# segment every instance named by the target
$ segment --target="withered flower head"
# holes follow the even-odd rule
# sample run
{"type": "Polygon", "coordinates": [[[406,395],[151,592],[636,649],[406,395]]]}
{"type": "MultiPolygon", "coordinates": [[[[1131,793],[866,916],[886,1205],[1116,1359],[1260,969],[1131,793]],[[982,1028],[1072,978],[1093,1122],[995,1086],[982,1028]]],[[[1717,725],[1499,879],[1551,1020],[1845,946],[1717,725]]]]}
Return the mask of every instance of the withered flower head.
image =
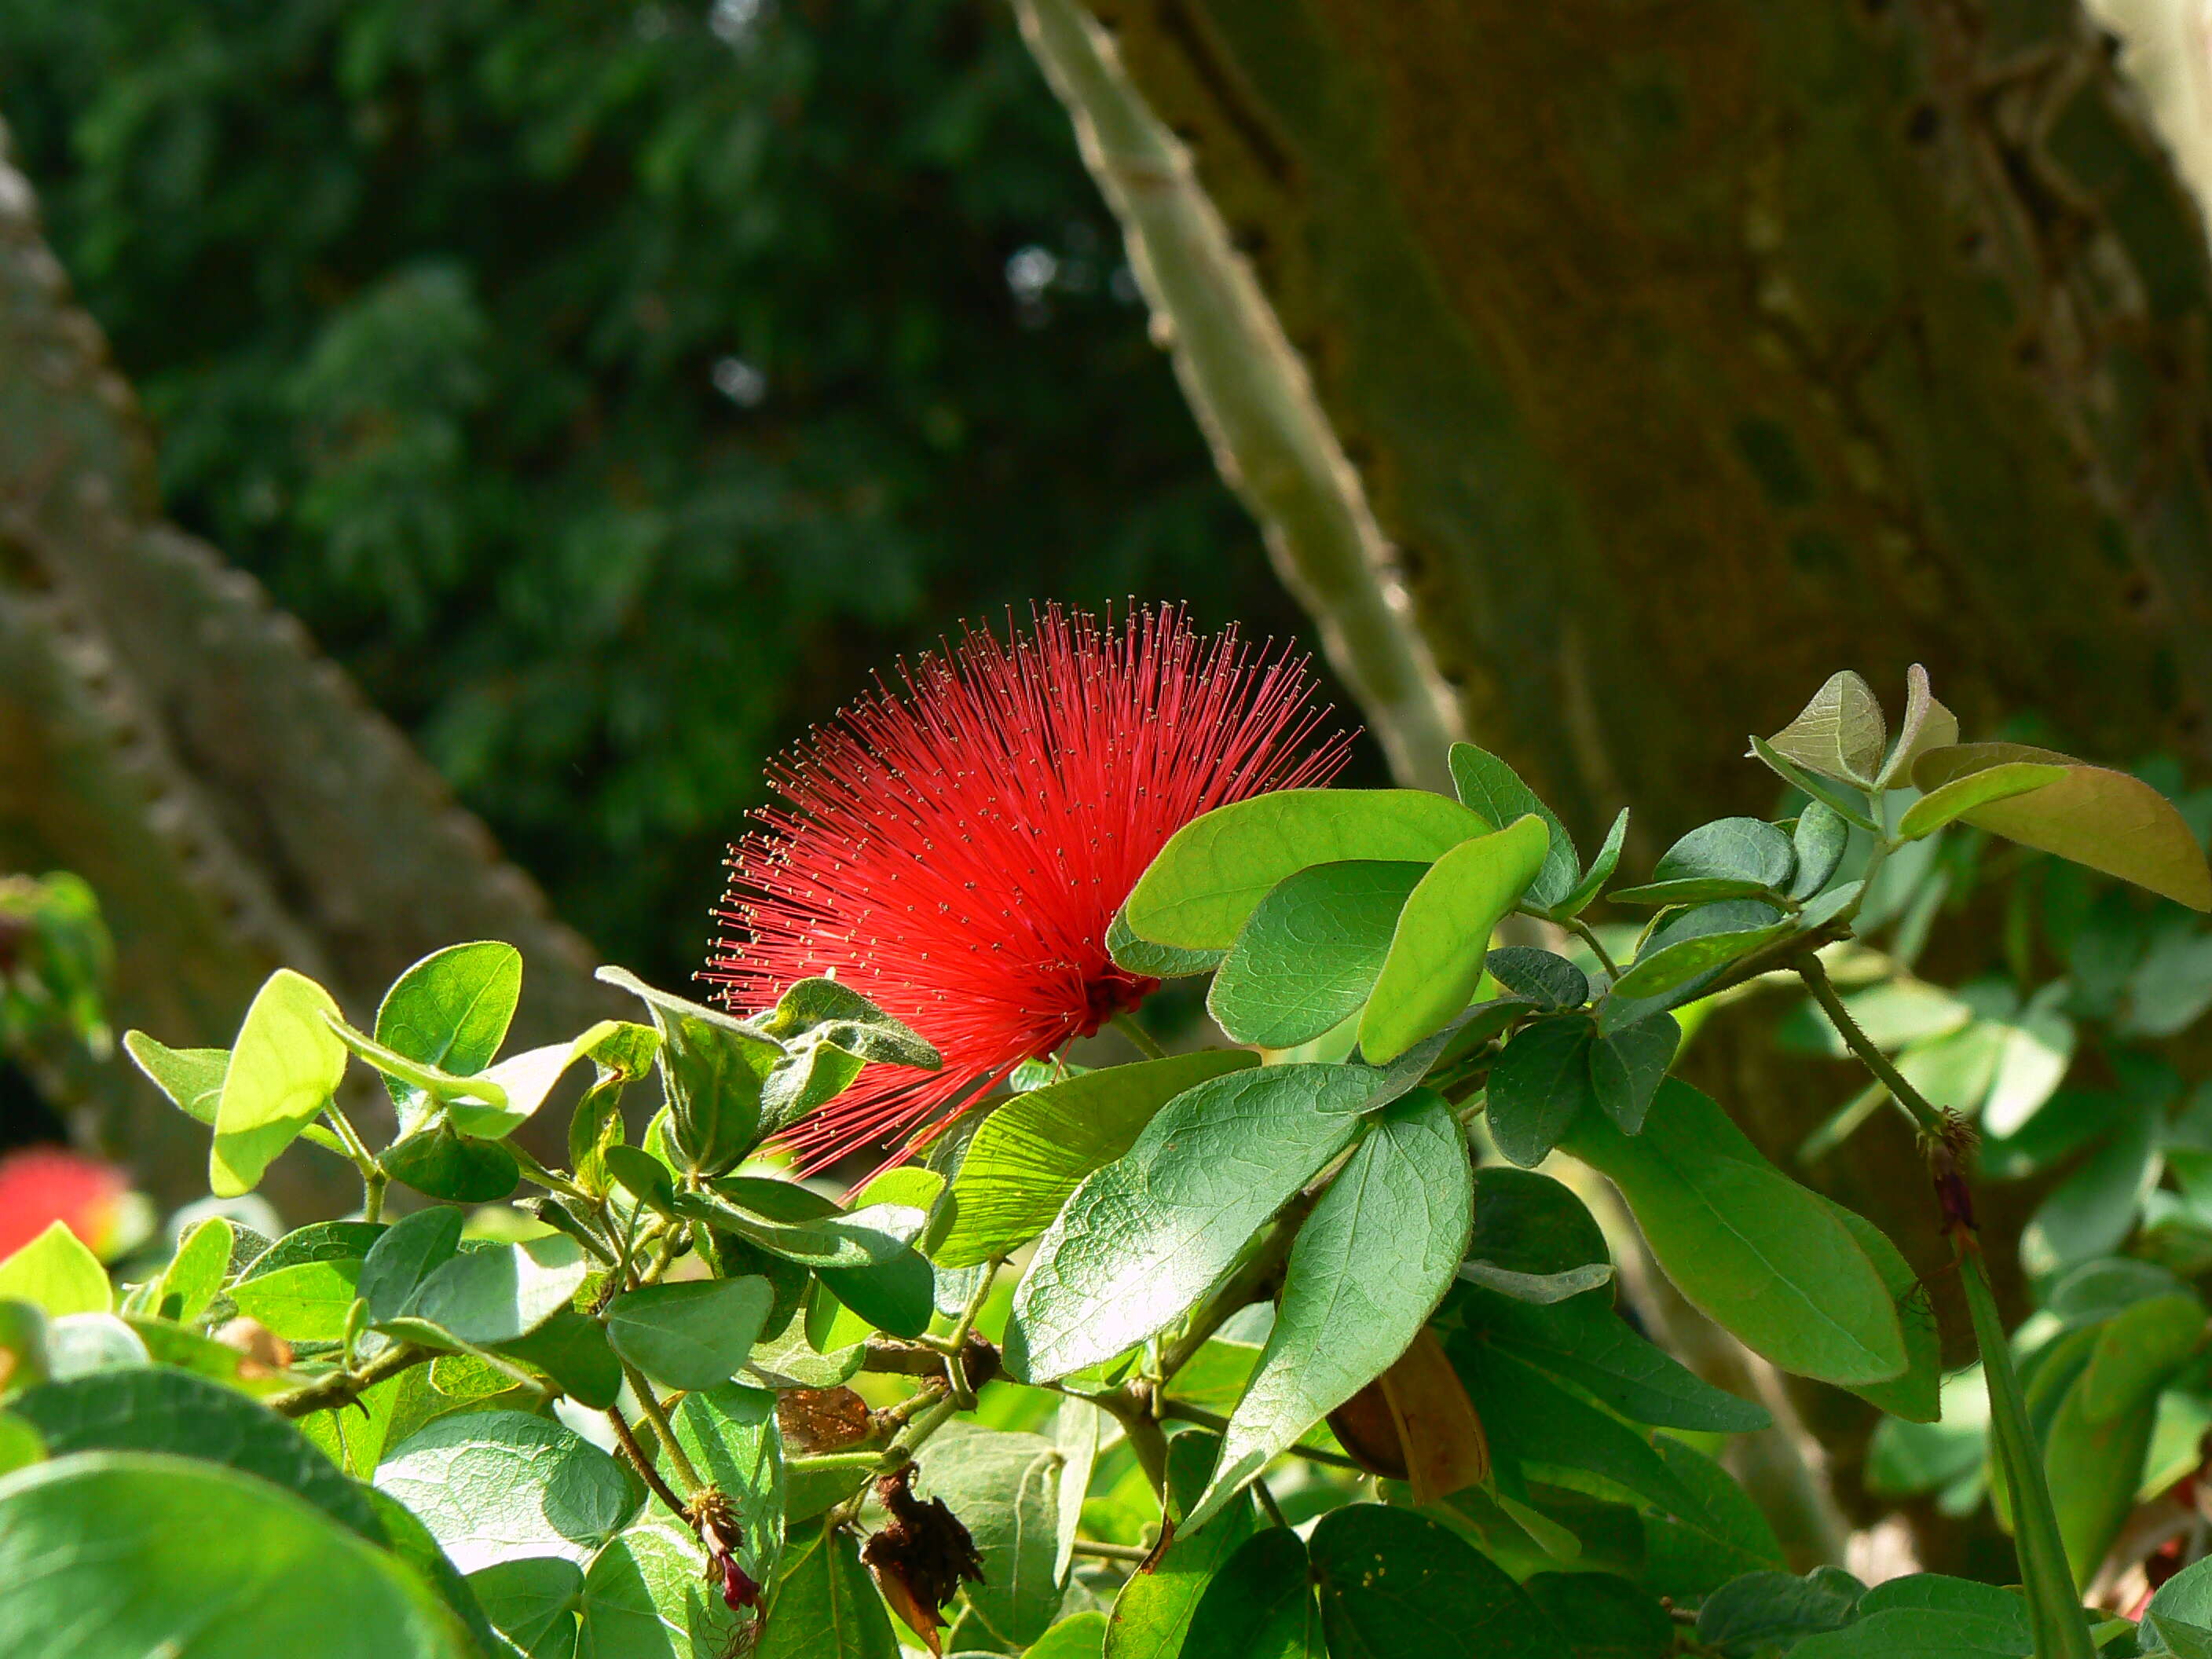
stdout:
{"type": "Polygon", "coordinates": [[[877,1492],[890,1520],[864,1545],[861,1554],[887,1604],[928,1646],[933,1654],[941,1654],[942,1609],[955,1597],[963,1581],[982,1583],[981,1561],[970,1534],[939,1498],[923,1503],[911,1491],[911,1465],[878,1480],[877,1492]]]}

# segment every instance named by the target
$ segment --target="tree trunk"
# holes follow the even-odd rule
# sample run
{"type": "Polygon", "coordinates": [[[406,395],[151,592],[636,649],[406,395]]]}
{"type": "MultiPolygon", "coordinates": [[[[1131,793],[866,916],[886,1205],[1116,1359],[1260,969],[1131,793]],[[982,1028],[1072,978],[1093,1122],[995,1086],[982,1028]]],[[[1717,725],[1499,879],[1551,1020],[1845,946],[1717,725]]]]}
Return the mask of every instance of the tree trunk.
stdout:
{"type": "MultiPolygon", "coordinates": [[[[1079,0],[1016,0],[1144,271],[1172,263],[1142,192],[1194,175],[1239,272],[1291,349],[1339,447],[1354,506],[1381,539],[1367,562],[1455,701],[1456,725],[1517,766],[1583,836],[1632,805],[1632,871],[1705,817],[1771,806],[1774,780],[1741,758],[1741,733],[1776,730],[1835,669],[1857,667],[1898,702],[1905,665],[1921,660],[1972,736],[2033,710],[2083,754],[2124,762],[2157,746],[2212,754],[2212,510],[2207,486],[2208,264],[2198,212],[2073,0],[1797,0],[1774,5],[1583,0],[1515,9],[1488,0],[1083,0],[1103,30],[1077,26],[1079,0]],[[1115,149],[1144,116],[1160,138],[1115,149]]],[[[1775,1052],[1756,1008],[1712,1023],[1689,1064],[1783,1161],[1833,1104],[1837,1079],[1775,1052]]],[[[1825,1161],[1818,1183],[1877,1219],[1926,1275],[1958,1358],[1965,1333],[1910,1136],[1869,1132],[1825,1161]]],[[[1852,1512],[1879,1514],[1858,1480],[1870,1414],[1854,1400],[1820,1389],[1795,1391],[1852,1512]]],[[[1150,283],[1200,409],[1208,380],[1173,292],[1150,283]]],[[[2008,1189],[1991,1207],[1992,1242],[2009,1258],[2024,1194],[2008,1189]]],[[[1938,1523],[1921,1534],[1946,1566],[1988,1540],[1938,1523]]],[[[1207,420],[1231,477],[1248,468],[1231,428],[1207,420]]],[[[1247,489],[1263,521],[1282,507],[1247,489]]]]}
{"type": "Polygon", "coordinates": [[[2204,756],[2212,678],[2212,516],[2206,491],[2207,264],[2197,213],[2072,0],[1802,0],[1784,6],[1571,0],[1530,9],[1483,0],[1094,0],[1136,88],[1194,152],[1198,173],[1298,349],[1400,562],[1416,623],[1476,739],[1508,755],[1587,834],[1624,801],[1636,806],[1647,852],[1718,806],[1765,805],[1771,788],[1735,739],[1778,726],[1834,668],[1856,665],[1893,695],[1916,659],[1974,732],[2008,712],[2039,709],[2085,752],[2124,759],[2161,743],[2204,756]]]}
{"type": "MultiPolygon", "coordinates": [[[[526,959],[520,1041],[570,1036],[616,1002],[589,978],[592,956],[409,746],[252,580],[159,520],[148,438],[131,394],[40,234],[30,187],[7,163],[0,131],[0,869],[74,869],[98,891],[119,948],[111,1018],[176,1046],[227,1045],[258,983],[276,965],[291,965],[326,982],[358,1021],[370,1018],[381,989],[415,958],[460,939],[500,938],[518,945],[526,959]]],[[[40,1079],[165,1203],[199,1195],[205,1133],[166,1104],[129,1066],[80,1060],[40,1079]]],[[[270,1194],[295,1219],[345,1207],[354,1177],[335,1161],[302,1152],[272,1171],[270,1194]]]]}

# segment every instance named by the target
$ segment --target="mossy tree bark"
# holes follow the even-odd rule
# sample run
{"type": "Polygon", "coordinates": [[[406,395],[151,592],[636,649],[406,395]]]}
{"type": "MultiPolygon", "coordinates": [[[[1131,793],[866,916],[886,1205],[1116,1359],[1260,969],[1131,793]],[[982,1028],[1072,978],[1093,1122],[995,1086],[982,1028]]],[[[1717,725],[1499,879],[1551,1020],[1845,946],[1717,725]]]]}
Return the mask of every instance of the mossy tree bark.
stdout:
{"type": "Polygon", "coordinates": [[[1739,762],[1735,734],[1773,729],[1835,667],[1854,665],[1887,688],[1917,659],[1970,727],[2035,708],[2088,753],[2127,758],[2162,742],[2203,756],[2212,679],[2212,515],[2207,491],[2207,264],[2197,214],[2072,0],[1833,0],[1699,6],[1578,0],[1532,9],[1481,0],[1092,0],[1133,85],[1194,154],[1197,172],[1301,355],[1401,565],[1414,619],[1476,739],[1508,755],[1586,832],[1631,802],[1649,851],[1719,803],[1763,804],[1768,786],[1739,762]]]}
{"type": "MultiPolygon", "coordinates": [[[[1297,358],[1380,540],[1377,580],[1456,703],[1444,720],[1510,759],[1585,836],[1632,805],[1632,870],[1703,817],[1771,806],[1773,781],[1742,758],[1737,734],[1776,730],[1836,668],[1858,667],[1893,698],[1917,659],[1973,734],[2032,710],[2081,753],[2124,762],[2160,745],[2212,758],[2212,402],[2205,395],[2212,305],[2200,216],[2075,0],[1802,0],[1780,5],[1573,0],[1534,9],[1463,0],[1017,0],[1079,131],[1111,132],[1133,101],[1167,134],[1297,358]],[[1082,4],[1104,79],[1073,76],[1038,21],[1082,4]]],[[[1692,1065],[1784,1159],[1831,1105],[1837,1082],[1775,1054],[1755,1013],[1710,1029],[1692,1065]]],[[[1882,1223],[1924,1269],[1961,1354],[1964,1334],[1909,1136],[1874,1133],[1845,1146],[1815,1178],[1882,1223]]],[[[1875,1513],[1856,1486],[1866,1413],[1836,1395],[1807,1401],[1851,1508],[1875,1513]]],[[[1152,227],[1121,199],[1156,158],[1085,148],[1144,266],[1152,227]]],[[[1195,401],[1206,396],[1188,330],[1228,325],[1154,292],[1195,401]]],[[[1978,1541],[1932,1522],[1922,1541],[1954,1566],[1978,1541]]]]}
{"type": "MultiPolygon", "coordinates": [[[[415,958],[461,939],[500,938],[518,945],[526,962],[518,1040],[552,1041],[613,1010],[614,999],[590,979],[591,954],[407,744],[250,579],[160,519],[149,439],[132,397],[40,234],[31,189],[7,163],[0,130],[0,870],[74,869],[99,892],[119,951],[110,1018],[176,1046],[227,1045],[258,983],[276,966],[290,965],[329,984],[356,1019],[370,1018],[381,989],[415,958]]],[[[166,1204],[200,1195],[206,1133],[167,1106],[130,1067],[57,1052],[42,1082],[166,1204]]],[[[359,1197],[350,1169],[303,1150],[271,1171],[270,1194],[294,1220],[343,1209],[359,1197]]]]}

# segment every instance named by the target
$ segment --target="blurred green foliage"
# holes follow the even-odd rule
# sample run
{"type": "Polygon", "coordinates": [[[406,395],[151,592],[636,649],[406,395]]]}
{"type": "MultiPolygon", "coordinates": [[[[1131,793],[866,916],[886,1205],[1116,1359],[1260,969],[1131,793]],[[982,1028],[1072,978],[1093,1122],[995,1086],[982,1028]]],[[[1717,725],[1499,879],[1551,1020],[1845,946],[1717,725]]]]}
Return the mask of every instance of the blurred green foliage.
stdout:
{"type": "Polygon", "coordinates": [[[858,690],[868,668],[968,617],[1040,599],[1187,598],[1199,620],[1279,633],[1298,624],[1182,407],[1066,126],[1000,9],[985,0],[694,0],[662,5],[536,0],[13,0],[0,9],[0,102],[60,253],[158,424],[168,510],[258,574],[349,668],[609,956],[675,979],[698,960],[724,841],[759,793],[765,755],[858,690]]]}

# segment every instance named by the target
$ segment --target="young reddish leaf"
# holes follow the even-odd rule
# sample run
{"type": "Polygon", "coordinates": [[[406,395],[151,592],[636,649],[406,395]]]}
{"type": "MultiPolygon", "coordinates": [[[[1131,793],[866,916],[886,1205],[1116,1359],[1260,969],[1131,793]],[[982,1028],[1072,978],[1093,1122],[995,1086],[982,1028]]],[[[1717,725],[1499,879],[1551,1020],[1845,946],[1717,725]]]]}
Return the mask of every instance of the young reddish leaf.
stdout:
{"type": "Polygon", "coordinates": [[[2165,796],[2137,778],[2045,750],[2001,742],[1948,746],[1923,754],[1913,766],[1914,782],[1929,793],[1914,811],[1939,798],[1948,787],[1994,770],[2017,782],[2032,768],[2053,774],[2039,786],[1973,805],[1954,815],[1969,824],[2121,878],[2201,911],[2212,911],[2212,871],[2188,825],[2165,796]]]}
{"type": "Polygon", "coordinates": [[[1881,761],[1887,739],[1886,725],[1879,701],[1863,678],[1848,669],[1832,676],[1790,723],[1767,740],[1771,747],[1787,759],[1826,775],[1862,784],[1870,783],[1881,761]]]}
{"type": "Polygon", "coordinates": [[[1956,716],[1933,696],[1927,672],[1920,664],[1911,665],[1907,675],[1907,702],[1904,722],[1895,744],[1876,781],[1876,788],[1887,789],[1911,777],[1912,766],[1923,753],[1958,744],[1960,729],[1956,716]]]}

